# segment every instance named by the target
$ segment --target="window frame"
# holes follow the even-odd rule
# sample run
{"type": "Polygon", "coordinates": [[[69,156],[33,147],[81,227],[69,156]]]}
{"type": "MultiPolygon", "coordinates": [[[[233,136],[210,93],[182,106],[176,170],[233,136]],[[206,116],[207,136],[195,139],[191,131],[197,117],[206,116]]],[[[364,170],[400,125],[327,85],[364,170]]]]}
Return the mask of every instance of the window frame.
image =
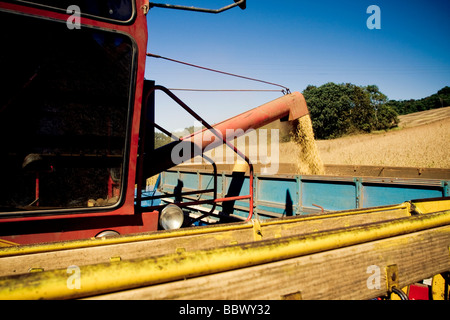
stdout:
{"type": "MultiPolygon", "coordinates": [[[[77,216],[89,213],[99,213],[103,212],[108,213],[122,207],[125,203],[127,196],[130,160],[131,139],[133,128],[133,121],[135,109],[136,83],[137,83],[138,61],[139,49],[136,39],[128,33],[119,29],[112,29],[101,26],[89,24],[82,24],[82,28],[87,28],[96,31],[106,32],[110,34],[120,35],[128,39],[131,45],[131,64],[130,68],[128,92],[127,111],[125,122],[125,131],[121,173],[120,194],[117,202],[108,206],[90,207],[86,206],[82,207],[62,207],[45,209],[19,210],[0,212],[0,219],[5,218],[15,218],[37,216],[63,216],[69,214],[74,214],[77,216]]],[[[24,12],[19,12],[11,11],[6,9],[0,8],[0,12],[4,12],[8,14],[15,14],[31,18],[49,21],[53,23],[61,23],[65,25],[66,21],[51,17],[32,14],[24,12]]]]}

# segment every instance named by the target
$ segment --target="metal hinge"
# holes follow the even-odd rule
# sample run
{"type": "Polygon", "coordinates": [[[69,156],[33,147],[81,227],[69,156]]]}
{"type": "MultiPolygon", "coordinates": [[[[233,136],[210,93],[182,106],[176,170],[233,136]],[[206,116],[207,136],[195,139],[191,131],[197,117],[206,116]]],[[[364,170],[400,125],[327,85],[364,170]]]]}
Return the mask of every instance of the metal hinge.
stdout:
{"type": "Polygon", "coordinates": [[[392,289],[399,286],[398,267],[395,263],[394,265],[390,265],[386,267],[386,276],[387,288],[388,292],[392,292],[392,289]]]}
{"type": "Polygon", "coordinates": [[[148,13],[150,8],[149,1],[147,1],[141,6],[141,10],[142,10],[144,15],[148,15],[146,14],[148,13]]]}
{"type": "Polygon", "coordinates": [[[393,293],[399,296],[401,300],[408,300],[408,297],[406,293],[402,291],[400,287],[399,286],[399,278],[398,267],[395,263],[394,265],[390,265],[386,267],[386,280],[388,293],[391,294],[393,293]]]}
{"type": "Polygon", "coordinates": [[[253,236],[255,241],[262,240],[263,236],[261,226],[259,220],[252,219],[253,226],[252,231],[253,229],[253,236]]]}

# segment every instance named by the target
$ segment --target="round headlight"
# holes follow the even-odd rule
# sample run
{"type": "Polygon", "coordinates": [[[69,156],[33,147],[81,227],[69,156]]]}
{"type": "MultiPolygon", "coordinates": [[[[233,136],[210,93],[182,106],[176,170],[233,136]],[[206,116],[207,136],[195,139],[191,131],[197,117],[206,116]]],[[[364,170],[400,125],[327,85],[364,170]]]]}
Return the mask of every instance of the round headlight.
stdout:
{"type": "Polygon", "coordinates": [[[160,222],[159,222],[162,228],[166,230],[178,229],[182,226],[184,219],[184,215],[182,209],[177,206],[173,204],[169,204],[161,211],[160,218],[160,222]]]}

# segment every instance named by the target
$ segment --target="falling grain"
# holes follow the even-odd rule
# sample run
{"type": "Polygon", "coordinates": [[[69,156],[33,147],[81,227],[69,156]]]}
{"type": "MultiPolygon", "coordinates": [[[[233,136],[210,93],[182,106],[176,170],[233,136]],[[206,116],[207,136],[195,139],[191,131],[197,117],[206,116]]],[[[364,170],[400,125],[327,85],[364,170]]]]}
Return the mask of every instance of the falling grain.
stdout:
{"type": "Polygon", "coordinates": [[[297,165],[298,167],[298,174],[310,174],[315,175],[324,174],[325,172],[324,166],[318,150],[314,136],[311,119],[309,115],[306,115],[298,120],[296,131],[294,136],[294,140],[298,149],[297,165]]]}

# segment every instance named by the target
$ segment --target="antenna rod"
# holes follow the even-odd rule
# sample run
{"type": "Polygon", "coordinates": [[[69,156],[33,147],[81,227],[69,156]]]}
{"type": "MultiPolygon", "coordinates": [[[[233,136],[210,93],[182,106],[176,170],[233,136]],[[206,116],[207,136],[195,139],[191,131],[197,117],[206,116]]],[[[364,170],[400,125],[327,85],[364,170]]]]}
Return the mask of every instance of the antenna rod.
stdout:
{"type": "Polygon", "coordinates": [[[246,0],[238,0],[240,1],[235,0],[235,3],[229,5],[219,9],[211,9],[185,6],[177,5],[166,4],[156,3],[149,3],[149,8],[155,7],[173,9],[182,10],[193,11],[217,14],[230,9],[234,7],[238,6],[242,9],[246,9],[246,0]]]}

